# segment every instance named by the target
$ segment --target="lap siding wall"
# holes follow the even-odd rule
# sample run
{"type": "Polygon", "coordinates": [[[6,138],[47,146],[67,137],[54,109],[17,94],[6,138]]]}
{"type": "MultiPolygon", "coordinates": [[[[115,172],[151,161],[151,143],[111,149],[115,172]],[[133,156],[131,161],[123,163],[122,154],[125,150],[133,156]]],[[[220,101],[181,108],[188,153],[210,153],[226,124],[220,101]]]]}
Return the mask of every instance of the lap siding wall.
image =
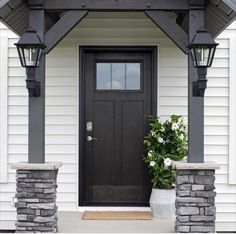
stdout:
{"type": "MultiPolygon", "coordinates": [[[[47,55],[46,100],[46,161],[61,161],[65,164],[60,168],[58,178],[58,203],[60,211],[78,211],[78,90],[78,75],[79,71],[78,50],[79,45],[159,45],[158,64],[158,90],[159,94],[158,101],[158,115],[166,118],[172,114],[187,115],[187,57],[142,13],[91,13],[53,50],[47,55]]],[[[218,194],[216,199],[217,215],[216,231],[236,231],[236,185],[228,184],[229,173],[228,169],[229,157],[229,54],[230,36],[236,32],[236,24],[234,24],[217,38],[218,46],[213,66],[208,72],[208,86],[205,99],[205,161],[214,161],[221,164],[221,169],[216,172],[216,190],[218,194]]],[[[14,229],[16,216],[15,209],[10,203],[15,193],[15,171],[10,169],[10,163],[27,160],[28,102],[28,95],[25,86],[25,70],[21,68],[14,44],[19,38],[0,23],[0,32],[8,37],[8,85],[8,156],[8,183],[0,183],[0,229],[14,229]]]]}

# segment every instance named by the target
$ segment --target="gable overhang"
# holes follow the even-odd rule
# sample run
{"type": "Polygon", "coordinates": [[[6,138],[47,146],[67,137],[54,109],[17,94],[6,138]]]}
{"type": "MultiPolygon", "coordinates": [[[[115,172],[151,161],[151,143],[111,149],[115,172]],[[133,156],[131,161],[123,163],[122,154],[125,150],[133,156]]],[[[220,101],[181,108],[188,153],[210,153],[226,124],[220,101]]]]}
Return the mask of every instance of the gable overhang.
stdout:
{"type": "MultiPolygon", "coordinates": [[[[175,12],[178,19],[184,16],[183,12],[188,10],[189,6],[189,0],[180,0],[176,1],[172,0],[162,0],[157,1],[153,0],[148,1],[144,0],[139,0],[134,4],[133,0],[114,1],[106,0],[92,0],[88,1],[82,0],[69,0],[71,1],[63,0],[48,0],[44,2],[46,29],[47,30],[60,19],[65,11],[72,10],[105,11],[137,11],[154,10],[156,9],[175,12]]],[[[232,21],[236,19],[236,2],[233,0],[207,0],[205,4],[205,26],[212,36],[215,37],[219,35],[232,21]]],[[[0,20],[17,34],[22,35],[29,25],[28,21],[29,15],[29,8],[26,0],[0,0],[0,20]]],[[[187,27],[183,25],[180,26],[186,31],[187,27]]],[[[180,24],[182,24],[185,20],[180,20],[180,24]]]]}

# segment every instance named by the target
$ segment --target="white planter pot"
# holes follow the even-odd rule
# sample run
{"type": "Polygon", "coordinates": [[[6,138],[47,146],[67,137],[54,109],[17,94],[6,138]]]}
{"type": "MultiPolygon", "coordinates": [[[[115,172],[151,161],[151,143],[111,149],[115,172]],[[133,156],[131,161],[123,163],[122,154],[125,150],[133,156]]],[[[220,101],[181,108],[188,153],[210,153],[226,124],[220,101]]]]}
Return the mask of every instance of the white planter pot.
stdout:
{"type": "Polygon", "coordinates": [[[150,203],[151,211],[152,209],[153,218],[164,219],[171,219],[175,218],[175,202],[176,194],[175,189],[166,190],[162,189],[154,189],[153,187],[152,191],[149,203],[150,203]]]}

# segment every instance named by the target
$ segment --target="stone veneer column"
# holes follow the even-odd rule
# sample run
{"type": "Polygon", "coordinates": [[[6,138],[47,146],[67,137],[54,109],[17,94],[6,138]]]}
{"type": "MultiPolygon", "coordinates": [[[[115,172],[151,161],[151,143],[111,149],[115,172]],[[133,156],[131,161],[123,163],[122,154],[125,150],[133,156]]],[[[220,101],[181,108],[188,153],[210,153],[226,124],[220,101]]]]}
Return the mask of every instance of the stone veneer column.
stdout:
{"type": "Polygon", "coordinates": [[[215,169],[219,169],[219,165],[215,163],[182,163],[179,162],[175,163],[176,169],[176,221],[175,228],[177,233],[199,233],[215,232],[215,225],[216,211],[215,202],[216,192],[213,191],[215,188],[214,184],[215,180],[215,169]]]}
{"type": "Polygon", "coordinates": [[[12,164],[11,167],[12,169],[16,169],[16,195],[17,201],[15,205],[17,212],[16,232],[57,232],[57,209],[56,200],[57,178],[58,168],[63,164],[60,162],[53,162],[41,164],[33,164],[25,163],[19,162],[21,163],[12,164]]]}

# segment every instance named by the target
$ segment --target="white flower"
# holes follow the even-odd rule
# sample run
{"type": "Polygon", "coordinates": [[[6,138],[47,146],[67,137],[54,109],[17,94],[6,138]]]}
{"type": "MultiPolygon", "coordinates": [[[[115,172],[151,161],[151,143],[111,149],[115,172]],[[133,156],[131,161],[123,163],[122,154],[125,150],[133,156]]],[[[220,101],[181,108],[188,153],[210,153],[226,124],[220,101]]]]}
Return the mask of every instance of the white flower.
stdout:
{"type": "Polygon", "coordinates": [[[150,132],[152,136],[155,136],[156,132],[155,134],[155,131],[151,130],[150,132]]]}
{"type": "Polygon", "coordinates": [[[164,161],[165,167],[167,167],[171,166],[172,162],[170,158],[166,158],[164,161]]]}
{"type": "Polygon", "coordinates": [[[165,128],[163,127],[159,130],[162,132],[166,131],[165,130],[165,128]]]}
{"type": "Polygon", "coordinates": [[[187,161],[188,159],[188,157],[186,156],[185,157],[184,156],[182,160],[184,161],[187,161]]]}
{"type": "Polygon", "coordinates": [[[148,157],[151,157],[152,155],[152,151],[151,149],[148,153],[148,157]]]}
{"type": "Polygon", "coordinates": [[[188,119],[185,117],[183,117],[183,124],[186,125],[188,124],[188,119]]]}
{"type": "Polygon", "coordinates": [[[150,164],[151,167],[154,167],[155,166],[155,162],[153,161],[151,161],[150,164]]]}
{"type": "Polygon", "coordinates": [[[164,138],[158,137],[158,141],[159,143],[163,143],[164,140],[162,139],[164,138]]]}
{"type": "Polygon", "coordinates": [[[172,125],[171,129],[174,131],[178,129],[179,127],[180,126],[176,123],[172,123],[172,125]]]}
{"type": "Polygon", "coordinates": [[[180,140],[183,140],[184,139],[184,135],[182,134],[180,134],[179,137],[180,140]]]}

